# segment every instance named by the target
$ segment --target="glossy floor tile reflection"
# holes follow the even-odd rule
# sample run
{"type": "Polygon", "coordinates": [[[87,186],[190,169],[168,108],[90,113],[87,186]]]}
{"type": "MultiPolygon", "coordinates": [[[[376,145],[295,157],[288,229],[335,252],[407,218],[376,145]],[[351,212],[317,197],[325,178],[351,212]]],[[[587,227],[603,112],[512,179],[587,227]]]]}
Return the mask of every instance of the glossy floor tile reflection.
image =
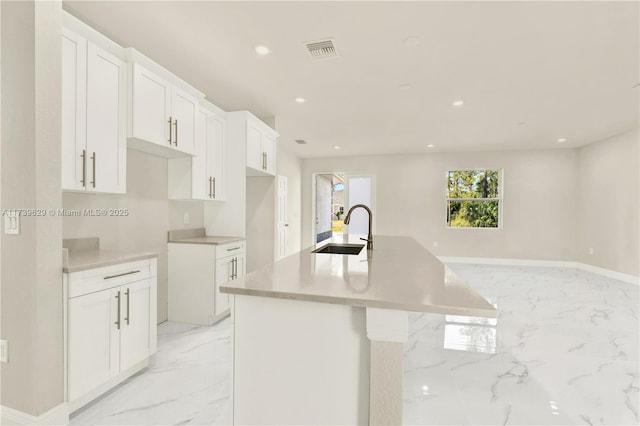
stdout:
{"type": "Polygon", "coordinates": [[[90,405],[75,413],[71,419],[71,425],[178,425],[182,424],[205,425],[224,425],[230,422],[231,349],[230,344],[230,321],[227,319],[212,327],[202,327],[177,323],[162,323],[158,329],[158,352],[152,359],[151,365],[140,374],[134,376],[90,405]]]}
{"type": "Polygon", "coordinates": [[[458,317],[427,314],[411,314],[409,343],[405,346],[404,424],[502,425],[507,424],[555,425],[573,424],[634,425],[639,423],[638,331],[639,287],[572,269],[463,265],[449,265],[499,310],[499,316],[496,322],[458,317]]]}
{"type": "MultiPolygon", "coordinates": [[[[472,287],[498,308],[498,320],[416,313],[410,314],[410,339],[405,346],[404,401],[404,422],[408,424],[491,425],[638,424],[639,377],[638,372],[638,337],[639,287],[571,269],[453,264],[452,269],[469,282],[472,287]]],[[[230,359],[230,321],[226,320],[212,327],[198,327],[167,322],[159,327],[159,351],[149,368],[74,415],[70,424],[79,425],[107,424],[112,425],[225,424],[229,423],[230,359]]]]}

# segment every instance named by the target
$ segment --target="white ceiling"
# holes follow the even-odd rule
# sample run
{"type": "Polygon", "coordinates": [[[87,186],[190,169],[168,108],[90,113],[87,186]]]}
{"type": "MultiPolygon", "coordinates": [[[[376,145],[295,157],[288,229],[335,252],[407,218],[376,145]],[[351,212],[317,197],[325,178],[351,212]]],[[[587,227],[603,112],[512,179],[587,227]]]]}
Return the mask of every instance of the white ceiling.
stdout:
{"type": "Polygon", "coordinates": [[[444,151],[574,147],[584,145],[638,126],[640,88],[631,88],[640,82],[640,11],[638,2],[248,2],[65,1],[64,8],[123,46],[132,46],[203,91],[209,100],[226,110],[249,110],[261,117],[275,116],[280,145],[303,157],[444,151]],[[303,43],[333,37],[340,55],[336,59],[312,60],[303,43]],[[253,50],[257,43],[267,44],[273,53],[261,58],[253,50]],[[404,46],[405,38],[418,37],[418,46],[404,46]],[[464,108],[452,108],[451,101],[464,99],[464,108]],[[303,105],[293,101],[298,95],[308,100],[303,105]],[[293,139],[305,139],[308,145],[297,145],[293,139]],[[555,142],[560,137],[569,138],[565,144],[555,142]]]}

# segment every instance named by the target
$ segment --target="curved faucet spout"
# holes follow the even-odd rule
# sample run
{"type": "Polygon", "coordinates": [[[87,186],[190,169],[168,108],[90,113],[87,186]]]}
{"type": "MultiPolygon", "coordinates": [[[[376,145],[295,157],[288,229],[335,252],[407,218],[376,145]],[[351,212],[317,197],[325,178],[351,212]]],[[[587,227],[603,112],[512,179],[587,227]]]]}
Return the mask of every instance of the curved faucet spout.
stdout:
{"type": "Polygon", "coordinates": [[[351,215],[353,211],[357,208],[364,208],[368,213],[369,218],[368,227],[368,236],[366,240],[364,239],[361,240],[367,241],[367,250],[373,250],[372,225],[372,213],[369,207],[363,204],[356,204],[350,208],[344,220],[344,225],[349,225],[351,219],[351,215]]]}

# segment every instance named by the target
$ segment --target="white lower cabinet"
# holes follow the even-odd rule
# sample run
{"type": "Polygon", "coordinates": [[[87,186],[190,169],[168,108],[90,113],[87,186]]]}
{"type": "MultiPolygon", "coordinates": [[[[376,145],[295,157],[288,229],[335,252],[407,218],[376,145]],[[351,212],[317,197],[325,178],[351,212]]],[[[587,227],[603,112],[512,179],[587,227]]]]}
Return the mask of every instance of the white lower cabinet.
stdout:
{"type": "Polygon", "coordinates": [[[67,400],[72,411],[82,406],[147,365],[148,359],[156,350],[156,328],[157,324],[156,303],[156,259],[151,259],[83,271],[64,275],[65,290],[67,295],[66,324],[67,400]]]}
{"type": "Polygon", "coordinates": [[[246,268],[245,264],[246,254],[244,241],[223,244],[198,244],[168,243],[169,260],[168,320],[205,325],[210,325],[227,316],[229,312],[229,294],[220,293],[220,285],[244,276],[246,268]]]}
{"type": "Polygon", "coordinates": [[[219,290],[220,284],[237,279],[239,277],[244,276],[246,268],[245,264],[246,254],[242,253],[236,253],[236,254],[222,258],[216,261],[215,279],[216,283],[215,308],[217,312],[223,312],[229,309],[230,305],[230,295],[227,293],[221,293],[219,290]]]}

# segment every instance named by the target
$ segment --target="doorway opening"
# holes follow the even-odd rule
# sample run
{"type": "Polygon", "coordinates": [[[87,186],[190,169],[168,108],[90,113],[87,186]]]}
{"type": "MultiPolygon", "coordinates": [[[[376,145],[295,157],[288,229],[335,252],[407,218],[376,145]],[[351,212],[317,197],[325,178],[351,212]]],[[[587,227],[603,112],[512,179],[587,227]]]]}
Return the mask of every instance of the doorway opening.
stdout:
{"type": "Polygon", "coordinates": [[[315,190],[316,196],[316,215],[315,225],[316,244],[330,238],[335,235],[341,235],[343,232],[344,225],[341,219],[344,214],[344,176],[340,173],[333,173],[329,174],[316,174],[316,181],[315,190]]]}
{"type": "MultiPolygon", "coordinates": [[[[366,204],[374,213],[375,209],[375,176],[367,174],[358,174],[338,172],[320,173],[315,175],[314,193],[315,213],[314,229],[315,243],[319,243],[337,235],[341,235],[345,233],[360,234],[366,235],[368,231],[368,216],[364,210],[358,209],[353,212],[349,226],[344,225],[344,219],[350,207],[357,204],[366,204]]],[[[374,230],[375,228],[375,215],[374,217],[374,230]]]]}

